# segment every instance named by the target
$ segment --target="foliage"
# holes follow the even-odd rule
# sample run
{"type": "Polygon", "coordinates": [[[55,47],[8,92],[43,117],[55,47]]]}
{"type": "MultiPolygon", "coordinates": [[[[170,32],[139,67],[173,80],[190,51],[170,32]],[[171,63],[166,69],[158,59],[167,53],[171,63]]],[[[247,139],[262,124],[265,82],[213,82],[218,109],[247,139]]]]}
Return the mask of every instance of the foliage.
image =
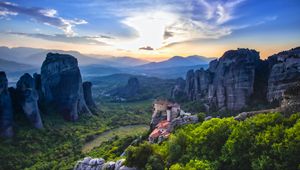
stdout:
{"type": "MultiPolygon", "coordinates": [[[[15,133],[16,133],[12,139],[0,139],[0,169],[11,169],[15,170],[24,169],[36,169],[40,170],[57,169],[72,169],[77,161],[86,156],[81,151],[83,145],[87,142],[93,139],[98,135],[109,129],[115,128],[121,126],[135,124],[144,124],[150,122],[150,115],[149,108],[151,108],[151,101],[142,101],[144,102],[126,104],[126,103],[119,104],[102,103],[100,107],[102,112],[95,116],[90,117],[84,115],[80,115],[80,119],[76,122],[65,122],[59,114],[42,115],[44,125],[44,129],[40,130],[34,129],[27,123],[23,120],[19,119],[15,119],[17,125],[14,129],[15,133]]],[[[111,155],[98,153],[98,156],[105,156],[108,158],[116,158],[126,146],[127,148],[130,139],[126,140],[123,144],[117,142],[116,145],[120,144],[121,148],[107,148],[103,153],[110,150],[111,155]]],[[[86,155],[93,155],[93,151],[91,153],[86,155]]]]}
{"type": "Polygon", "coordinates": [[[194,113],[205,112],[206,110],[204,104],[199,101],[188,101],[190,102],[181,103],[181,106],[184,111],[194,113]]]}
{"type": "Polygon", "coordinates": [[[199,122],[203,122],[205,120],[206,114],[202,112],[201,112],[197,114],[198,120],[199,122]]]}
{"type": "Polygon", "coordinates": [[[125,164],[130,167],[134,167],[141,168],[145,167],[146,163],[147,164],[149,157],[153,154],[153,150],[152,146],[148,143],[143,143],[137,147],[133,146],[129,146],[126,151],[126,159],[125,164]]]}
{"type": "MultiPolygon", "coordinates": [[[[289,117],[285,117],[279,113],[270,113],[266,114],[260,114],[240,122],[230,118],[216,118],[196,124],[191,125],[187,125],[181,128],[177,129],[175,133],[171,135],[169,139],[161,144],[156,144],[152,145],[152,149],[147,158],[156,155],[160,155],[161,162],[164,162],[164,167],[172,170],[195,169],[245,169],[295,169],[299,168],[300,162],[300,113],[293,114],[289,117]]],[[[131,159],[131,165],[135,165],[134,159],[131,159]]],[[[136,146],[134,150],[139,150],[136,146]]]]}

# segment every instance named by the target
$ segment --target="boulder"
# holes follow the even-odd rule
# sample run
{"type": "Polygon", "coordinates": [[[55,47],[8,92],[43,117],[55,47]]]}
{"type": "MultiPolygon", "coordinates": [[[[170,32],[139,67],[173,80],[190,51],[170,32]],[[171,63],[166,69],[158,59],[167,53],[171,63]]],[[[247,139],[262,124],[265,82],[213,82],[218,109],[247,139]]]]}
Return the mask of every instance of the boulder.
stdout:
{"type": "Polygon", "coordinates": [[[110,161],[112,162],[107,162],[103,165],[102,170],[114,170],[115,168],[115,162],[114,162],[110,161]]]}
{"type": "Polygon", "coordinates": [[[123,166],[118,170],[137,170],[137,168],[131,167],[123,166]]]}
{"type": "Polygon", "coordinates": [[[78,62],[76,58],[70,55],[64,54],[52,53],[48,53],[46,58],[42,65],[41,70],[41,78],[42,90],[44,95],[44,99],[47,104],[54,107],[56,111],[63,115],[64,119],[73,121],[78,119],[78,113],[80,112],[88,114],[92,114],[91,113],[85,102],[84,97],[82,85],[82,79],[80,71],[78,66],[78,62]]]}
{"type": "Polygon", "coordinates": [[[12,137],[13,135],[13,130],[12,126],[13,122],[13,111],[11,99],[10,94],[8,90],[8,82],[5,71],[4,73],[2,70],[0,73],[0,120],[1,132],[1,136],[8,137],[12,137]]]}
{"type": "Polygon", "coordinates": [[[33,77],[30,74],[26,73],[25,74],[21,76],[16,85],[17,86],[16,89],[19,97],[21,97],[17,100],[19,100],[23,111],[26,115],[29,120],[34,127],[39,129],[42,128],[43,128],[42,119],[41,121],[40,111],[38,106],[38,102],[39,96],[37,91],[35,88],[35,81],[33,77]]]}
{"type": "Polygon", "coordinates": [[[121,159],[117,161],[116,160],[115,166],[115,170],[120,170],[120,169],[122,166],[125,160],[126,159],[121,159]]]}
{"type": "Polygon", "coordinates": [[[83,82],[83,88],[84,98],[87,105],[90,110],[94,113],[98,112],[97,111],[97,107],[93,99],[92,94],[92,83],[87,81],[88,82],[83,82]]]}

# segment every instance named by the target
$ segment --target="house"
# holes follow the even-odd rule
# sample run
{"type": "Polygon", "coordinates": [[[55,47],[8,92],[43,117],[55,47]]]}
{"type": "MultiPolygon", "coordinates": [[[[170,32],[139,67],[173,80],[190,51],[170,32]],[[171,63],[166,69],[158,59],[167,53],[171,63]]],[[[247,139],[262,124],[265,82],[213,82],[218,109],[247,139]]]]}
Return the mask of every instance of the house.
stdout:
{"type": "Polygon", "coordinates": [[[156,100],[153,104],[153,111],[151,123],[151,129],[152,131],[148,138],[149,142],[153,143],[158,142],[160,142],[165,139],[168,138],[175,127],[180,126],[185,124],[194,123],[198,122],[198,117],[189,113],[186,113],[182,110],[181,109],[179,104],[170,102],[166,100],[156,100]]]}

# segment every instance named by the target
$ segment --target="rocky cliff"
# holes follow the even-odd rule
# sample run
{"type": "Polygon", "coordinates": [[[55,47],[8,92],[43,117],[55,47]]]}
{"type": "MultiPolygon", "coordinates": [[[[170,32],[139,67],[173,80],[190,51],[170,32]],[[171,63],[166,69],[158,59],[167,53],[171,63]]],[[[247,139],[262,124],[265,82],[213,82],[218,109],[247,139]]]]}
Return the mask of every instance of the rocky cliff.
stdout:
{"type": "MultiPolygon", "coordinates": [[[[211,61],[207,70],[201,69],[196,71],[192,70],[188,71],[186,77],[184,88],[185,96],[192,101],[198,101],[202,103],[207,107],[209,111],[226,111],[224,110],[238,111],[248,106],[248,104],[257,100],[260,102],[266,101],[271,102],[275,100],[281,100],[284,92],[288,87],[294,84],[300,79],[300,48],[297,48],[279,53],[270,57],[266,60],[260,60],[259,54],[257,51],[248,49],[241,49],[226,51],[223,56],[217,60],[211,61]]],[[[174,94],[181,90],[177,86],[177,90],[173,90],[172,96],[174,99],[174,94]]]]}
{"type": "Polygon", "coordinates": [[[130,77],[128,80],[127,84],[125,86],[121,87],[120,87],[109,92],[112,96],[116,96],[121,98],[128,99],[132,98],[137,95],[140,89],[140,84],[139,80],[135,77],[130,77]]]}
{"type": "Polygon", "coordinates": [[[97,111],[97,107],[93,99],[92,94],[92,83],[90,82],[83,82],[82,87],[83,85],[83,89],[84,97],[85,101],[89,109],[94,113],[98,112],[97,111]]]}
{"type": "Polygon", "coordinates": [[[75,57],[66,54],[48,53],[46,59],[43,63],[41,69],[41,78],[42,90],[44,95],[44,99],[47,104],[52,106],[67,120],[71,120],[73,121],[78,119],[78,113],[81,112],[91,114],[91,113],[85,102],[84,97],[82,85],[82,79],[77,60],[75,57]]]}
{"type": "Polygon", "coordinates": [[[295,85],[298,80],[299,82],[300,78],[300,47],[296,48],[295,48],[288,51],[281,52],[277,54],[272,56],[268,59],[270,64],[271,69],[270,74],[268,81],[268,85],[267,98],[269,102],[271,102],[275,100],[282,100],[284,91],[289,87],[295,85]]]}
{"type": "Polygon", "coordinates": [[[13,121],[22,120],[24,116],[29,120],[30,124],[39,129],[43,127],[40,110],[43,105],[43,111],[48,113],[53,112],[57,112],[62,114],[66,120],[74,120],[78,119],[78,113],[80,112],[88,114],[91,114],[90,109],[97,113],[97,108],[92,96],[92,90],[91,92],[92,83],[88,82],[82,83],[81,74],[78,65],[77,59],[72,56],[64,54],[57,54],[49,53],[41,68],[41,74],[34,73],[33,78],[30,74],[26,73],[22,75],[16,84],[16,88],[12,87],[8,88],[8,81],[5,72],[0,71],[0,117],[1,135],[8,137],[13,136],[13,121]]]}
{"type": "Polygon", "coordinates": [[[13,122],[13,113],[11,99],[8,89],[8,81],[5,72],[0,71],[0,118],[1,132],[1,136],[7,137],[11,137],[13,134],[12,124],[13,122]]]}
{"type": "MultiPolygon", "coordinates": [[[[22,108],[23,114],[24,112],[28,119],[35,128],[43,128],[43,126],[40,114],[40,110],[38,106],[38,102],[39,96],[35,86],[35,79],[29,74],[27,73],[20,77],[20,78],[16,86],[16,92],[18,96],[18,98],[19,102],[18,102],[22,108]]],[[[18,101],[13,101],[16,102],[18,101]]]]}

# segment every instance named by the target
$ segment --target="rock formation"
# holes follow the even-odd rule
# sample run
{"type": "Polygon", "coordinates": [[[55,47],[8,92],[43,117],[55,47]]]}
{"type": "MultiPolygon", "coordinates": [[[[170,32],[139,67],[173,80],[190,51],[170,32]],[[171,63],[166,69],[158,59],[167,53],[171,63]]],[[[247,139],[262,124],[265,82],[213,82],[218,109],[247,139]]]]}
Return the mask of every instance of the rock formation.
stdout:
{"type": "Polygon", "coordinates": [[[217,108],[217,110],[239,110],[247,105],[247,101],[253,92],[253,88],[255,73],[255,69],[256,65],[259,61],[259,54],[256,50],[242,49],[232,50],[225,52],[223,56],[219,60],[215,60],[210,63],[208,70],[201,69],[195,71],[191,70],[187,72],[185,90],[185,92],[190,100],[198,100],[203,102],[207,102],[211,108],[217,108]]]}
{"type": "Polygon", "coordinates": [[[135,77],[131,77],[130,79],[129,77],[127,84],[125,86],[114,89],[109,92],[110,95],[115,97],[115,100],[118,101],[130,101],[136,100],[136,98],[140,91],[140,85],[139,80],[135,77]]]}
{"type": "Polygon", "coordinates": [[[44,99],[47,104],[53,106],[57,111],[63,115],[66,120],[71,120],[73,121],[78,119],[78,113],[81,112],[91,114],[90,110],[88,108],[84,99],[81,74],[78,65],[77,59],[71,55],[63,54],[52,53],[48,53],[46,59],[43,63],[41,69],[41,76],[42,90],[44,95],[44,99]]]}
{"type": "Polygon", "coordinates": [[[272,56],[268,59],[270,64],[271,69],[270,74],[268,81],[268,87],[267,98],[269,102],[271,102],[275,100],[281,100],[283,96],[284,91],[289,87],[295,85],[297,81],[300,81],[300,47],[287,51],[281,52],[277,54],[272,56]]]}
{"type": "Polygon", "coordinates": [[[90,110],[94,113],[96,113],[97,109],[96,105],[92,97],[92,83],[90,82],[83,82],[83,86],[82,84],[83,88],[84,98],[87,105],[90,110]]]}
{"type": "Polygon", "coordinates": [[[133,96],[137,94],[140,88],[140,85],[138,79],[136,77],[132,77],[128,79],[128,83],[127,84],[122,90],[122,91],[119,92],[119,95],[122,97],[128,97],[133,96]]]}
{"type": "Polygon", "coordinates": [[[96,158],[86,157],[82,160],[78,161],[74,168],[74,170],[111,170],[136,170],[136,168],[133,168],[127,167],[124,165],[123,165],[125,160],[123,159],[121,159],[115,162],[109,161],[111,162],[104,162],[106,161],[102,158],[96,158]]]}
{"type": "Polygon", "coordinates": [[[284,93],[282,103],[281,101],[280,111],[286,114],[286,115],[290,115],[291,113],[295,113],[300,112],[300,82],[298,82],[294,84],[296,85],[291,86],[286,89],[284,93]]]}
{"type": "Polygon", "coordinates": [[[227,110],[234,111],[239,111],[255,101],[266,102],[280,101],[283,96],[283,92],[289,87],[293,85],[300,80],[300,47],[293,49],[276,54],[263,61],[259,59],[259,54],[256,50],[242,49],[226,51],[220,59],[211,61],[207,70],[201,69],[195,71],[191,70],[187,72],[184,89],[185,95],[192,101],[198,101],[208,107],[209,111],[223,111],[227,110]]]}
{"type": "Polygon", "coordinates": [[[18,82],[17,83],[16,92],[18,93],[19,99],[18,99],[23,111],[24,112],[31,123],[35,128],[43,128],[43,126],[40,115],[40,111],[38,106],[38,102],[39,96],[37,91],[35,88],[35,81],[33,77],[29,74],[27,73],[20,77],[20,78],[18,82]]]}
{"type": "Polygon", "coordinates": [[[12,127],[13,119],[13,111],[12,107],[11,98],[8,89],[8,81],[5,72],[1,71],[0,74],[0,118],[1,132],[1,136],[8,137],[9,137],[13,136],[13,131],[12,127]]]}
{"type": "Polygon", "coordinates": [[[177,79],[176,80],[175,85],[171,91],[171,98],[177,101],[185,100],[185,96],[186,97],[184,92],[185,86],[185,80],[183,78],[179,78],[177,79]]]}

